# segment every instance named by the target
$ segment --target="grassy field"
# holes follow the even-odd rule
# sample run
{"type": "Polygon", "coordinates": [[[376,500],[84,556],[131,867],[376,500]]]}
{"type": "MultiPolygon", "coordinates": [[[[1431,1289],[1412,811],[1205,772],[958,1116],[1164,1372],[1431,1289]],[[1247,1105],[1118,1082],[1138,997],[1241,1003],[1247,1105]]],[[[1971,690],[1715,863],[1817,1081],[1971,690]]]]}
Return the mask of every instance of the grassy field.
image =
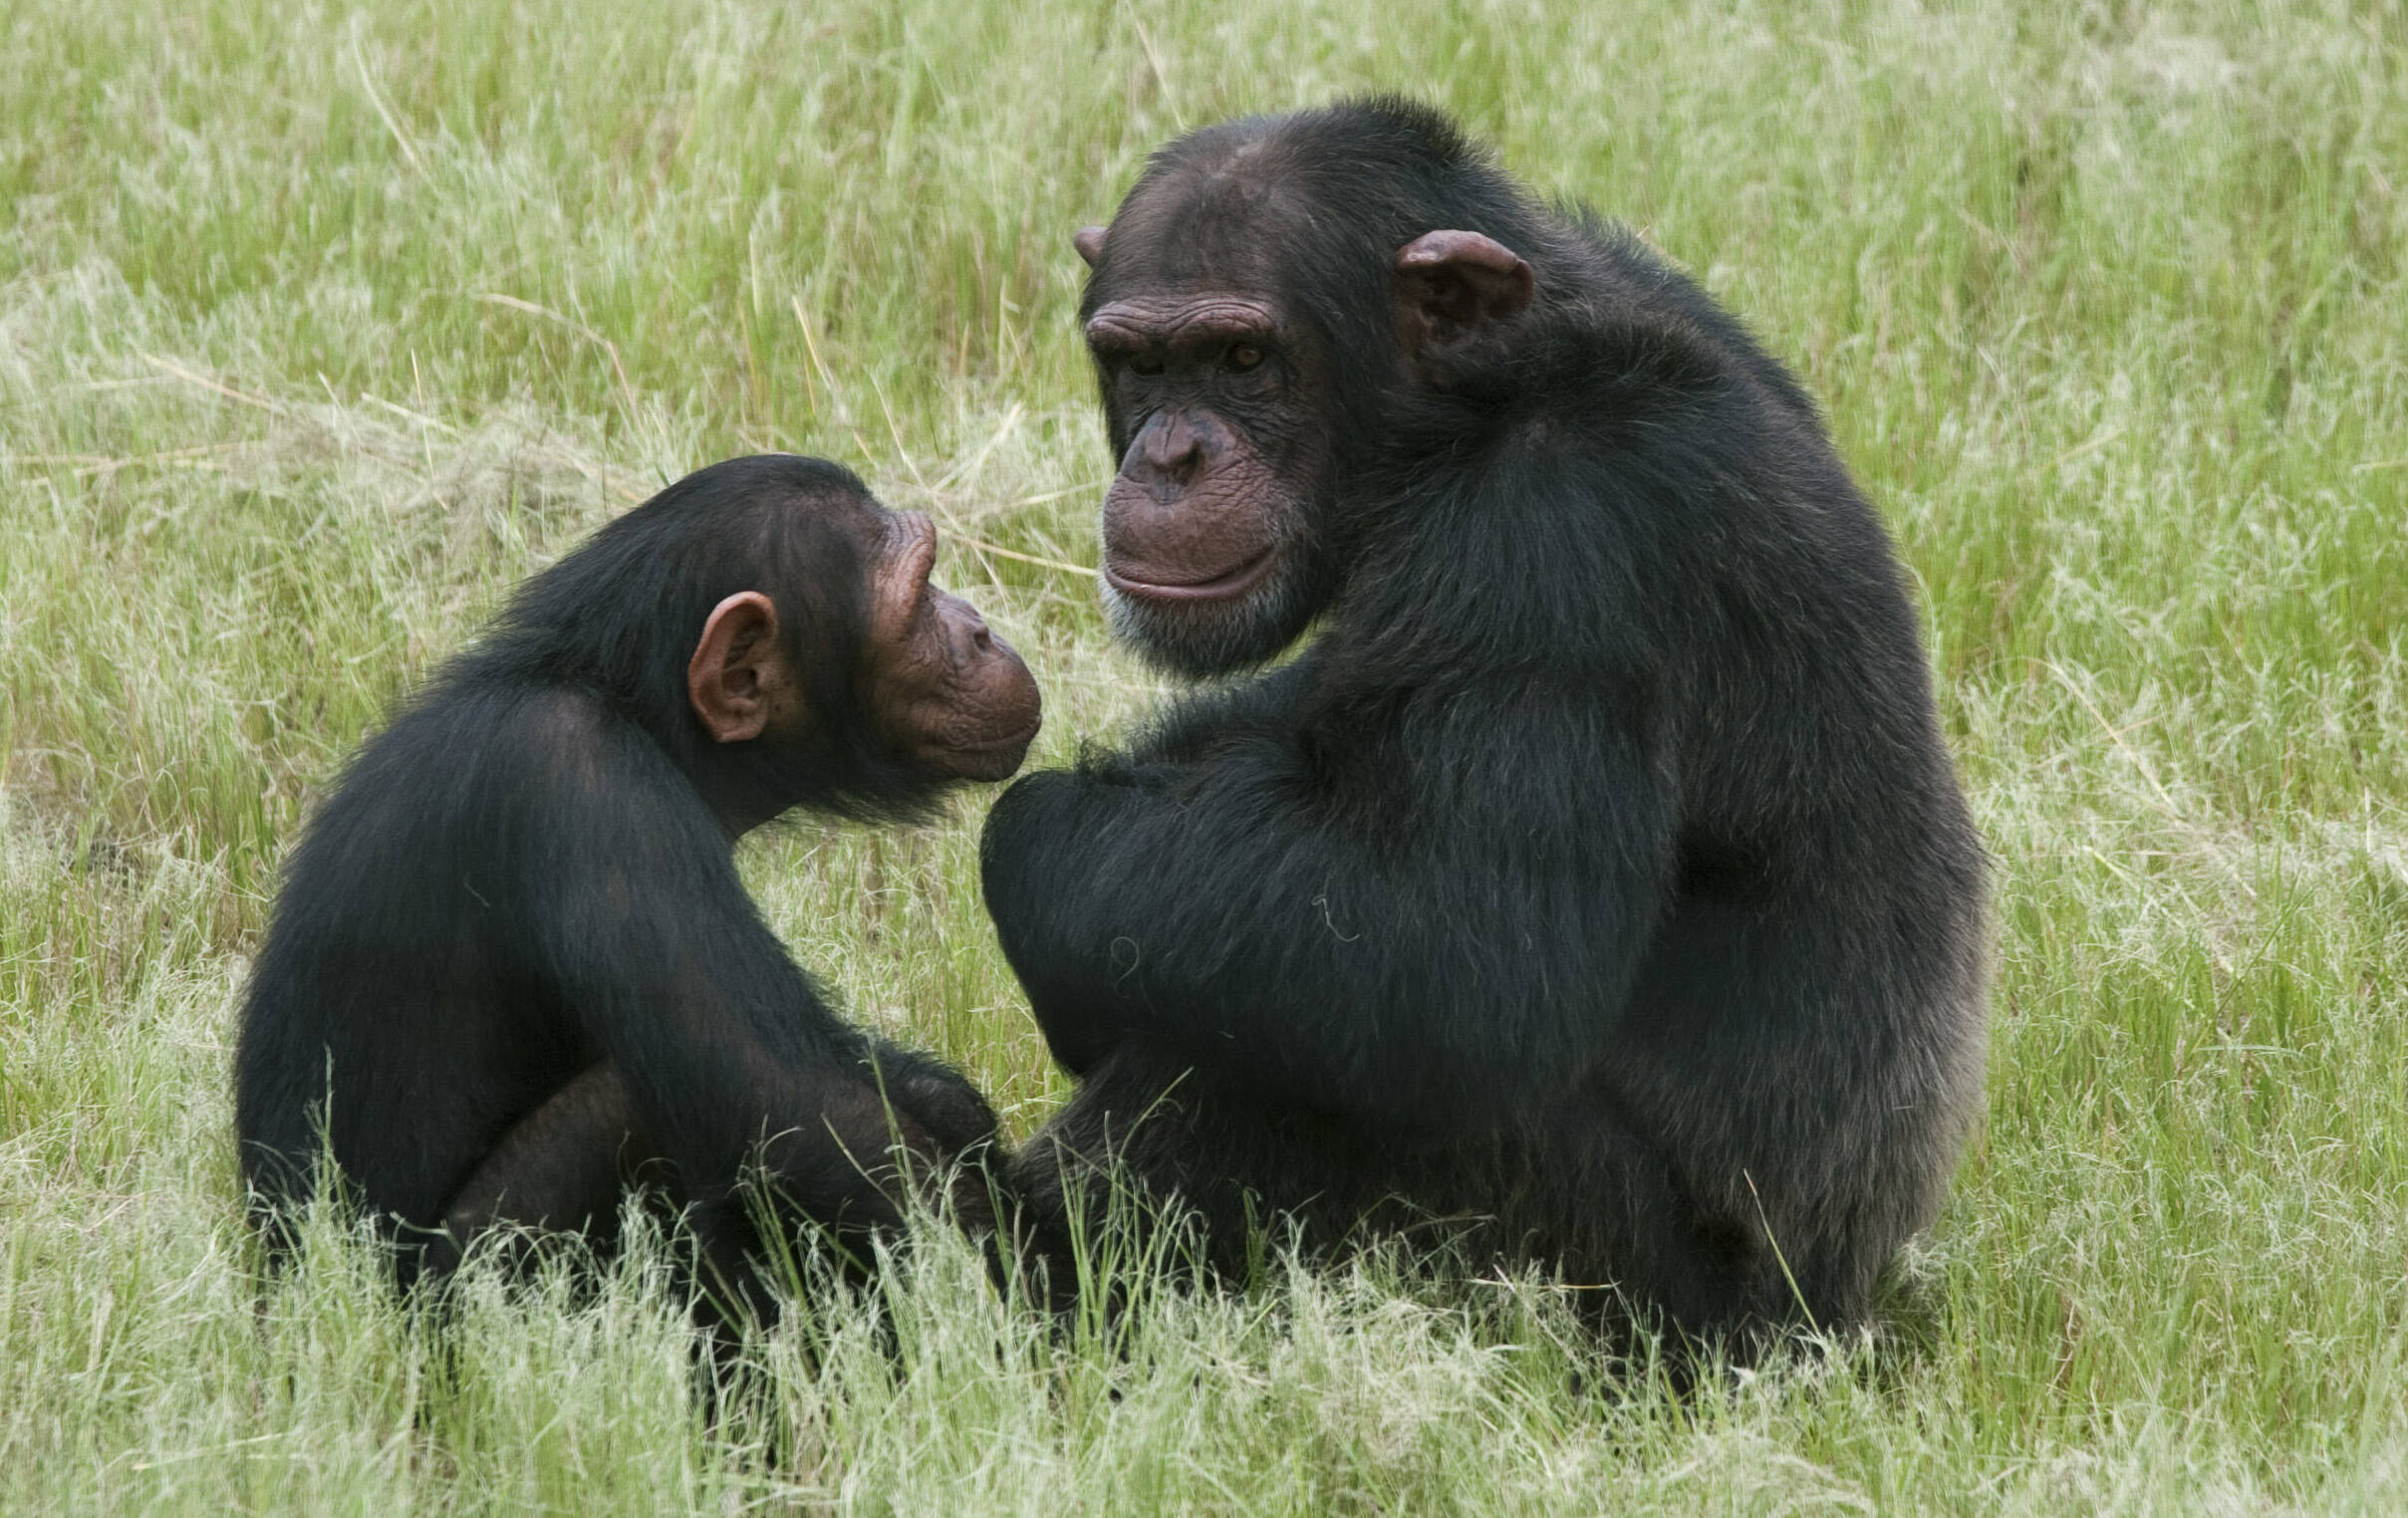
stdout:
{"type": "MultiPolygon", "coordinates": [[[[0,26],[0,1499],[7,1510],[1150,1512],[2401,1512],[2408,1508],[2408,16],[2399,2],[1921,5],[1224,1],[1211,9],[1051,0],[604,7],[585,0],[11,0],[0,26]],[[1160,687],[1108,644],[1087,578],[1104,456],[1073,329],[1072,227],[1104,217],[1149,146],[1187,125],[1370,87],[1409,89],[1454,108],[1528,180],[1624,216],[1741,313],[1806,377],[1916,575],[1948,727],[2000,873],[1990,1113],[1887,1338],[1683,1400],[1596,1377],[1544,1292],[1496,1287],[1484,1312],[1352,1270],[1240,1299],[1152,1303],[1126,1357],[1053,1341],[991,1299],[965,1249],[933,1247],[894,1286],[895,1359],[854,1307],[804,1312],[759,1350],[758,1395],[714,1425],[694,1405],[680,1318],[641,1258],[595,1299],[478,1291],[455,1359],[402,1319],[341,1236],[260,1306],[238,1208],[226,1087],[231,1019],[282,853],[348,749],[525,574],[672,476],[723,454],[771,447],[834,454],[951,535],[942,572],[1021,646],[1048,693],[1044,763],[1129,722],[1160,687]]],[[[945,825],[895,835],[796,827],[744,854],[774,922],[859,1015],[962,1062],[1023,1133],[1063,1094],[976,901],[974,797],[945,825]]]]}

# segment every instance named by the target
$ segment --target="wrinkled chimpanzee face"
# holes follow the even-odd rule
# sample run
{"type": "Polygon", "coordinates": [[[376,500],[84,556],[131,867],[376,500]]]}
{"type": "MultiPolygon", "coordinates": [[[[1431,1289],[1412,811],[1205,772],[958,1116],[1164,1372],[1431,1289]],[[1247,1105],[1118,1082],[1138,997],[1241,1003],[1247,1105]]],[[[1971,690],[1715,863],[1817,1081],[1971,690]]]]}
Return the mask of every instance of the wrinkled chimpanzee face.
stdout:
{"type": "MultiPolygon", "coordinates": [[[[1115,632],[1160,665],[1191,676],[1223,672],[1266,660],[1299,635],[1328,593],[1317,530],[1327,518],[1332,451],[1318,337],[1297,323],[1266,293],[1242,289],[1201,289],[1183,281],[1154,290],[1137,280],[1095,309],[1084,332],[1099,373],[1120,467],[1103,503],[1101,581],[1115,632]]],[[[1101,256],[1102,230],[1087,229],[1075,241],[1092,264],[1101,256]]]]}
{"type": "Polygon", "coordinates": [[[711,612],[687,669],[689,703],[711,737],[722,744],[762,741],[776,748],[808,754],[834,736],[823,729],[831,722],[867,722],[882,747],[914,774],[936,780],[999,781],[1017,771],[1041,723],[1041,702],[1035,682],[1016,652],[993,634],[971,605],[930,583],[936,542],[934,527],[922,513],[889,513],[866,500],[850,526],[869,568],[854,711],[815,711],[806,696],[806,682],[787,650],[775,602],[757,590],[729,596],[711,612]]]}
{"type": "Polygon", "coordinates": [[[887,540],[872,586],[868,671],[869,701],[886,736],[923,773],[966,780],[998,781],[1017,771],[1041,723],[1039,688],[1016,652],[992,633],[973,606],[929,581],[937,542],[932,522],[922,513],[889,514],[887,540]]]}
{"type": "Polygon", "coordinates": [[[1469,357],[1480,356],[1533,297],[1533,272],[1516,253],[1476,231],[1435,230],[1413,239],[1364,275],[1386,282],[1394,310],[1394,349],[1343,351],[1281,300],[1275,263],[1261,251],[1282,245],[1280,221],[1236,175],[1204,176],[1202,191],[1175,182],[1136,193],[1110,228],[1084,228],[1073,241],[1097,275],[1085,335],[1098,369],[1109,427],[1121,464],[1102,507],[1103,591],[1115,632],[1157,663],[1191,676],[1226,672],[1268,659],[1296,638],[1339,587],[1345,546],[1332,540],[1340,449],[1336,380],[1394,372],[1414,385],[1444,388],[1469,357]]]}

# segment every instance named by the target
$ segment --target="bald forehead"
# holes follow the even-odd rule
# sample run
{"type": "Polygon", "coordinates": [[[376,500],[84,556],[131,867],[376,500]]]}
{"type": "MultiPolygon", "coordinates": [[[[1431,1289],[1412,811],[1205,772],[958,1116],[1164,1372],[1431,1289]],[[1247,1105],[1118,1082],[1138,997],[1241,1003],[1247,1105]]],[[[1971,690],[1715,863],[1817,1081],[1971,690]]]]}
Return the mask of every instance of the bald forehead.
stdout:
{"type": "Polygon", "coordinates": [[[1158,291],[1272,288],[1284,231],[1296,213],[1297,196],[1280,171],[1283,155],[1269,137],[1254,137],[1163,171],[1133,192],[1112,224],[1108,239],[1111,283],[1134,283],[1158,291]]]}

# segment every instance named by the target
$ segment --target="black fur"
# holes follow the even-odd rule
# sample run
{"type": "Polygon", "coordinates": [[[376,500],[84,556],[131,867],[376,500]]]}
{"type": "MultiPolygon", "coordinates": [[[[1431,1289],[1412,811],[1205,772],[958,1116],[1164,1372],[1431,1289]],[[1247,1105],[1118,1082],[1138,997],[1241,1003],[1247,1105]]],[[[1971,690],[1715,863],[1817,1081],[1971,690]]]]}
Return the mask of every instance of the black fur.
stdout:
{"type": "Polygon", "coordinates": [[[236,1064],[236,1128],[256,1218],[281,1250],[295,1209],[318,1184],[323,1131],[335,1169],[399,1243],[400,1274],[409,1281],[454,1192],[501,1137],[584,1071],[608,1060],[625,1078],[634,1126],[673,1172],[702,1244],[721,1265],[750,1247],[750,1209],[734,1192],[738,1174],[784,1119],[766,1157],[780,1194],[806,1218],[835,1226],[893,1222],[894,1207],[864,1176],[885,1133],[833,1135],[813,1116],[826,1104],[880,1092],[951,1151],[991,1139],[993,1115],[958,1075],[841,1022],[756,911],[730,857],[734,835],[793,804],[868,820],[921,816],[941,788],[886,754],[870,734],[856,680],[878,507],[855,476],[825,461],[772,456],[730,460],[683,478],[524,585],[486,640],[455,658],[359,756],[294,853],[243,1014],[236,1064]],[[804,674],[819,747],[800,758],[710,742],[687,705],[684,668],[707,616],[722,598],[749,589],[772,594],[789,655],[804,674]]]}
{"type": "MultiPolygon", "coordinates": [[[[1428,109],[1376,101],[1203,129],[1160,151],[1114,224],[1087,308],[1121,295],[1137,225],[1152,273],[1274,296],[1331,354],[1331,478],[1312,501],[1311,556],[1254,639],[1219,635],[1228,668],[1262,659],[1321,618],[1321,633],[1286,667],[1178,702],[1128,751],[1022,779],[997,802],[982,837],[985,898],[1051,1047],[1081,1088],[1022,1157],[1019,1174],[1060,1257],[1073,1187],[1102,1186],[1112,1167],[1195,1210],[1219,1268],[1241,1268],[1249,1218],[1285,1214],[1318,1249],[1360,1232],[1450,1218],[1477,1256],[1617,1288],[1644,1318],[1739,1348],[1806,1316],[1827,1329],[1863,1322],[1884,1263],[1934,1215],[1978,1100],[1985,1032],[1984,861],[1939,735],[1916,624],[1891,547],[1796,382],[1691,281],[1587,212],[1544,209],[1428,109]],[[1391,267],[1396,249],[1438,228],[1484,232],[1535,270],[1533,305],[1418,376],[1401,359],[1391,267]]],[[[1106,397],[1116,450],[1131,428],[1106,397]]]]}

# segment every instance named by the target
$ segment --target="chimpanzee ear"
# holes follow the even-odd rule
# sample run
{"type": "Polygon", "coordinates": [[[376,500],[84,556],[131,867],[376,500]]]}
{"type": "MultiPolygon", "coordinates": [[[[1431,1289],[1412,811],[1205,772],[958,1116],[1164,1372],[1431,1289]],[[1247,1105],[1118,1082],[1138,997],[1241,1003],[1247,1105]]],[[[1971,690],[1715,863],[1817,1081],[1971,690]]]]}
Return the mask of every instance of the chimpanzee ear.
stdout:
{"type": "Polygon", "coordinates": [[[1504,320],[1520,312],[1532,298],[1535,280],[1529,265],[1511,250],[1481,233],[1458,230],[1431,231],[1404,246],[1395,254],[1402,335],[1409,353],[1467,336],[1483,324],[1504,320]]]}
{"type": "Polygon", "coordinates": [[[710,613],[687,668],[687,688],[691,707],[709,735],[719,743],[743,742],[760,736],[773,716],[776,693],[786,682],[777,612],[771,598],[758,592],[744,592],[724,598],[710,613]]]}
{"type": "Polygon", "coordinates": [[[1098,265],[1103,251],[1106,228],[1101,226],[1090,226],[1077,229],[1072,238],[1074,247],[1086,264],[1092,269],[1098,265]]]}

